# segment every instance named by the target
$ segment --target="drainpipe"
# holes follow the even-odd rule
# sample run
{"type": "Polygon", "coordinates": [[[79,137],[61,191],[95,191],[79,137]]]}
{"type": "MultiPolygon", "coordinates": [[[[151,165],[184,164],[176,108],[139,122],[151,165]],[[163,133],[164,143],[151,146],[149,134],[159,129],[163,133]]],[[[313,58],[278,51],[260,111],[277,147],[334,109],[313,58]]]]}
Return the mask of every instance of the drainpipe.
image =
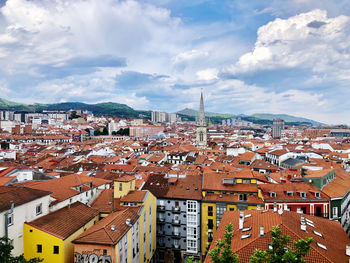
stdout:
{"type": "Polygon", "coordinates": [[[11,201],[10,210],[6,212],[4,216],[5,216],[5,237],[8,238],[8,215],[13,213],[14,207],[14,203],[15,202],[11,201]]]}

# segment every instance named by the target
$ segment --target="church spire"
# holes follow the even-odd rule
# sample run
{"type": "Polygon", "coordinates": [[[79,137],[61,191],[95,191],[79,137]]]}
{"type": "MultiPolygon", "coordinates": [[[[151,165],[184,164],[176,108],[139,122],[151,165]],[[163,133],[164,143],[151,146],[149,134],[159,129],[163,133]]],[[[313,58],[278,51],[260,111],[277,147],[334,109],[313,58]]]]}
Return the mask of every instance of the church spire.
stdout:
{"type": "Polygon", "coordinates": [[[204,110],[203,93],[201,90],[200,105],[200,106],[198,118],[198,125],[201,126],[206,126],[205,114],[204,110]]]}
{"type": "Polygon", "coordinates": [[[200,107],[198,116],[197,120],[196,137],[196,146],[202,149],[206,149],[207,147],[207,125],[205,117],[204,107],[203,96],[203,92],[201,91],[200,103],[200,107]]]}

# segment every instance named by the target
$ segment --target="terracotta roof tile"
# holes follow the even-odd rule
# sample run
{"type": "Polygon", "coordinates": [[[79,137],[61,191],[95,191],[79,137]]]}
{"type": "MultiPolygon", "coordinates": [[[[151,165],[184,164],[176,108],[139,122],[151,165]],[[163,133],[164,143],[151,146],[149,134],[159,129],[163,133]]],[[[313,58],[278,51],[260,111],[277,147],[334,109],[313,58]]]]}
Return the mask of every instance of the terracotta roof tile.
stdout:
{"type": "Polygon", "coordinates": [[[79,202],[77,202],[68,206],[67,206],[31,222],[25,222],[29,225],[48,233],[60,238],[64,240],[70,236],[98,215],[99,211],[79,202]]]}

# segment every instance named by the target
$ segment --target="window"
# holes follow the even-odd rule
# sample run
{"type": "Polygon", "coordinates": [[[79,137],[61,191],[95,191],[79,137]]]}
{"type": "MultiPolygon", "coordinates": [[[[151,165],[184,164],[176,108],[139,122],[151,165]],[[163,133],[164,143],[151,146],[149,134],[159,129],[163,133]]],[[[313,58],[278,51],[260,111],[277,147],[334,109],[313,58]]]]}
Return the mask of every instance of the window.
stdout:
{"type": "Polygon", "coordinates": [[[223,215],[226,210],[226,205],[224,204],[217,204],[216,214],[216,218],[217,226],[218,227],[223,215]]]}
{"type": "Polygon", "coordinates": [[[287,196],[293,196],[293,192],[289,191],[287,192],[287,196]]]}
{"type": "Polygon", "coordinates": [[[122,191],[122,183],[119,183],[119,191],[122,191]]]}
{"type": "Polygon", "coordinates": [[[251,183],[250,179],[243,179],[242,182],[244,184],[250,184],[251,183]]]}
{"type": "Polygon", "coordinates": [[[195,201],[187,201],[187,212],[194,213],[198,212],[197,211],[197,202],[195,201]]]}
{"type": "Polygon", "coordinates": [[[333,218],[338,217],[338,207],[333,207],[333,218]]]}
{"type": "Polygon", "coordinates": [[[12,212],[11,214],[9,214],[7,215],[8,221],[8,226],[10,226],[14,224],[14,217],[12,212]]]}
{"type": "Polygon", "coordinates": [[[41,244],[37,244],[37,253],[42,253],[42,245],[41,244]]]}
{"type": "Polygon", "coordinates": [[[119,262],[122,262],[123,260],[122,245],[122,240],[120,240],[118,245],[119,247],[119,262]]]}
{"type": "Polygon", "coordinates": [[[213,206],[208,206],[208,216],[213,216],[213,206]]]}
{"type": "Polygon", "coordinates": [[[213,238],[213,232],[208,232],[208,242],[212,242],[213,238]]]}
{"type": "Polygon", "coordinates": [[[213,221],[214,220],[210,219],[208,221],[208,229],[212,230],[213,228],[213,221]]]}
{"type": "Polygon", "coordinates": [[[306,193],[305,192],[301,192],[300,195],[302,198],[306,198],[306,193]]]}
{"type": "Polygon", "coordinates": [[[103,249],[103,255],[106,256],[107,256],[107,250],[105,249],[103,249]]]}
{"type": "Polygon", "coordinates": [[[59,246],[53,246],[53,254],[59,254],[59,246]]]}
{"type": "Polygon", "coordinates": [[[275,192],[271,192],[270,195],[270,197],[276,197],[276,193],[275,192]]]}
{"type": "Polygon", "coordinates": [[[42,204],[40,204],[36,206],[36,215],[38,215],[42,213],[42,204]]]}
{"type": "Polygon", "coordinates": [[[239,200],[242,201],[247,201],[247,194],[239,194],[239,200]]]}

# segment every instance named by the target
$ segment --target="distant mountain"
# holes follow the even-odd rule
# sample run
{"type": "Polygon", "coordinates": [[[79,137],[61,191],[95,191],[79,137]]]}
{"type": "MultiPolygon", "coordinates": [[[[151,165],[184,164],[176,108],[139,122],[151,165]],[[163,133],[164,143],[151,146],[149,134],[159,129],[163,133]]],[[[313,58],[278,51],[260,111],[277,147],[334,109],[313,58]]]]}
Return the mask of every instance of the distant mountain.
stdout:
{"type": "MultiPolygon", "coordinates": [[[[44,110],[60,110],[64,111],[73,110],[78,110],[78,109],[90,111],[97,116],[105,115],[123,117],[127,118],[144,116],[150,119],[151,117],[151,111],[134,110],[134,109],[124,104],[109,102],[90,104],[78,102],[71,102],[48,104],[41,104],[37,103],[33,104],[23,104],[6,100],[0,98],[0,110],[7,110],[21,112],[41,112],[44,110]]],[[[260,124],[272,124],[272,120],[276,118],[280,118],[284,120],[287,125],[292,125],[309,124],[318,126],[325,124],[305,118],[304,118],[283,114],[274,114],[258,113],[250,116],[242,114],[238,115],[206,112],[206,116],[214,123],[220,123],[223,119],[239,117],[243,120],[249,121],[260,124]]],[[[199,114],[197,110],[190,109],[186,108],[176,113],[187,120],[195,120],[195,117],[199,114]]]]}
{"type": "MultiPolygon", "coordinates": [[[[192,109],[186,108],[180,111],[176,112],[177,114],[189,116],[194,117],[198,116],[198,111],[192,109]]],[[[213,117],[228,118],[235,117],[235,115],[231,114],[223,114],[217,113],[205,112],[206,117],[213,117]]]]}
{"type": "Polygon", "coordinates": [[[315,126],[322,126],[326,124],[309,119],[300,117],[297,117],[285,114],[273,114],[261,113],[257,113],[252,115],[251,116],[251,117],[255,117],[261,119],[269,120],[273,121],[273,119],[279,118],[284,120],[286,122],[308,123],[309,123],[315,126]]]}
{"type": "MultiPolygon", "coordinates": [[[[259,124],[272,124],[273,119],[279,118],[285,121],[287,125],[294,125],[307,124],[317,126],[321,126],[325,124],[309,119],[283,114],[271,114],[259,113],[251,115],[239,114],[240,115],[229,114],[211,113],[206,113],[206,117],[210,118],[213,122],[217,123],[224,119],[229,118],[233,118],[238,117],[243,120],[248,121],[259,124]]],[[[198,111],[191,109],[186,108],[186,109],[176,112],[181,116],[186,117],[186,116],[190,117],[189,120],[193,120],[198,115],[198,111]]]]}
{"type": "Polygon", "coordinates": [[[73,110],[78,110],[78,109],[90,111],[98,116],[102,115],[106,115],[124,117],[139,117],[140,114],[149,118],[151,115],[151,111],[142,111],[136,110],[124,104],[109,102],[94,104],[89,104],[77,102],[70,102],[50,104],[22,104],[5,100],[6,99],[0,99],[0,110],[6,110],[24,112],[41,112],[44,110],[60,110],[64,111],[73,110]]]}

